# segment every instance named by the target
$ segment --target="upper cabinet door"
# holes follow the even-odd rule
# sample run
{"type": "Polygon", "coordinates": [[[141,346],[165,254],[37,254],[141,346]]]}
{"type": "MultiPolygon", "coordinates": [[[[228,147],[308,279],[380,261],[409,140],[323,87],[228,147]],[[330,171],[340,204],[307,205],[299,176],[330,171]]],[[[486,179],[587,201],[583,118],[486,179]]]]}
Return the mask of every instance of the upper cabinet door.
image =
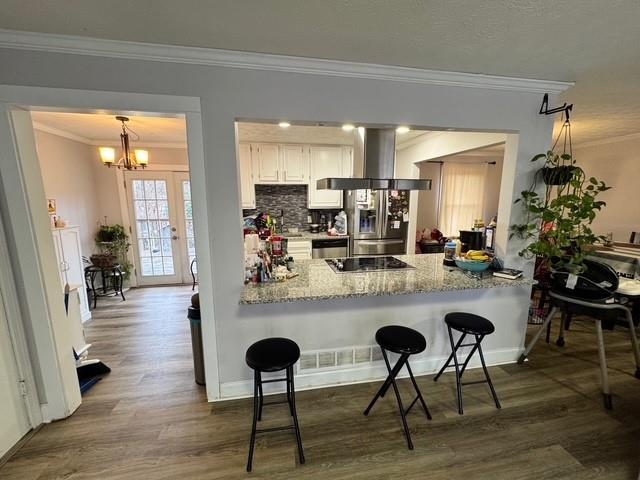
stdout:
{"type": "Polygon", "coordinates": [[[310,182],[308,190],[308,208],[342,208],[343,191],[335,190],[318,190],[316,187],[316,180],[329,177],[344,177],[343,154],[342,147],[326,147],[318,146],[316,147],[310,147],[310,159],[309,163],[310,171],[310,182]]]}
{"type": "Polygon", "coordinates": [[[251,146],[253,169],[254,179],[255,183],[268,184],[278,183],[281,181],[279,169],[279,149],[277,144],[252,144],[251,146]]]}
{"type": "Polygon", "coordinates": [[[280,170],[281,174],[280,179],[281,183],[294,184],[308,184],[308,151],[303,145],[281,145],[280,150],[281,166],[280,170]]]}
{"type": "Polygon", "coordinates": [[[243,209],[255,209],[255,191],[252,166],[251,148],[249,144],[239,144],[239,162],[241,193],[241,205],[243,209]]]}

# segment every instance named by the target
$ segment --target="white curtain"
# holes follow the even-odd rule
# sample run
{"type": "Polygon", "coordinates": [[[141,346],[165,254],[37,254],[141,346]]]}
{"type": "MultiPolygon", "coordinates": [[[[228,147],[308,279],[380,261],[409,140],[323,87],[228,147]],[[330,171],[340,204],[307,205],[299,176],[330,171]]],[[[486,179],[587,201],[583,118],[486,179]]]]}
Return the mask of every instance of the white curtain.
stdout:
{"type": "Polygon", "coordinates": [[[471,229],[475,219],[482,218],[484,205],[487,171],[487,164],[466,163],[448,163],[444,162],[442,173],[442,184],[440,218],[440,229],[445,236],[459,236],[459,231],[471,229]]]}

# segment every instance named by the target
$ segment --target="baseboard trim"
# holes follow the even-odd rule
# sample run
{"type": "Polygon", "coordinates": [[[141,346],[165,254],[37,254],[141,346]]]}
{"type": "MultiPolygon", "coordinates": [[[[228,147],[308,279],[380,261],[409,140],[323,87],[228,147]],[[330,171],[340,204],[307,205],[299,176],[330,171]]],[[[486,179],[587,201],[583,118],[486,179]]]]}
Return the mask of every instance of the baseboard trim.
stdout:
{"type": "MultiPolygon", "coordinates": [[[[373,362],[357,368],[327,370],[319,372],[301,374],[295,376],[296,391],[310,390],[321,388],[328,388],[353,384],[365,383],[383,380],[388,374],[383,362],[373,362]]],[[[248,379],[243,381],[227,382],[221,384],[221,398],[215,402],[249,397],[253,396],[253,381],[248,379]]],[[[523,351],[522,347],[521,348],[503,349],[484,352],[485,360],[488,366],[494,366],[515,363],[523,351]]],[[[411,361],[411,367],[415,376],[428,375],[436,373],[449,356],[433,356],[425,358],[419,358],[411,361]]],[[[277,383],[264,384],[264,394],[269,395],[285,392],[284,384],[277,383]]],[[[474,355],[468,366],[469,369],[480,368],[481,364],[478,357],[474,355]]],[[[408,375],[404,369],[398,378],[406,378],[408,375]]],[[[278,372],[272,376],[278,378],[278,372]]],[[[263,375],[265,379],[271,376],[263,375]]]]}
{"type": "Polygon", "coordinates": [[[2,468],[12,457],[14,455],[35,435],[41,427],[41,425],[32,429],[28,432],[12,447],[0,458],[0,468],[2,468]]]}

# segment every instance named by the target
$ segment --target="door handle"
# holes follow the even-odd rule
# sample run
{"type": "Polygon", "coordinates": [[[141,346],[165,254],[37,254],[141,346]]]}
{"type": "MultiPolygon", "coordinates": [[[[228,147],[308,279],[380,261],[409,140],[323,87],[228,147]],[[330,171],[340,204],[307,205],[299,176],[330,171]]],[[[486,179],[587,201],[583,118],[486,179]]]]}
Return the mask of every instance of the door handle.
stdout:
{"type": "Polygon", "coordinates": [[[172,238],[172,240],[177,240],[178,238],[178,236],[177,235],[173,235],[172,238]]]}
{"type": "Polygon", "coordinates": [[[361,245],[371,245],[390,244],[397,244],[404,243],[404,240],[400,239],[396,240],[355,240],[361,245]]]}

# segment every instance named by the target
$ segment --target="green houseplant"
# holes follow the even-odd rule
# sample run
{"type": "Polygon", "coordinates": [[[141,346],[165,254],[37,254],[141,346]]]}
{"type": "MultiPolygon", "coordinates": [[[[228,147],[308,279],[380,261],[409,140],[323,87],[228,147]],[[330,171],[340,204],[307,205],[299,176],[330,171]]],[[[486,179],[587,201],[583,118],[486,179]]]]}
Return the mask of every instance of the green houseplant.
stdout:
{"type": "Polygon", "coordinates": [[[95,241],[101,253],[90,256],[92,263],[99,266],[110,266],[119,263],[126,278],[129,276],[132,266],[127,257],[127,254],[130,247],[129,237],[123,226],[119,224],[109,225],[104,224],[99,226],[97,233],[96,231],[95,241]]]}
{"type": "Polygon", "coordinates": [[[592,233],[591,225],[597,214],[607,203],[597,199],[600,193],[610,189],[605,183],[593,177],[587,178],[584,171],[578,167],[571,153],[558,154],[552,151],[532,157],[533,163],[545,158],[544,165],[535,173],[533,185],[528,190],[522,191],[520,197],[515,202],[521,204],[526,213],[525,223],[515,224],[510,227],[511,235],[531,242],[518,253],[526,258],[539,258],[543,266],[579,273],[584,269],[583,262],[586,252],[585,248],[605,238],[592,233]],[[537,184],[540,177],[544,180],[545,190],[538,194],[537,184]]]}

